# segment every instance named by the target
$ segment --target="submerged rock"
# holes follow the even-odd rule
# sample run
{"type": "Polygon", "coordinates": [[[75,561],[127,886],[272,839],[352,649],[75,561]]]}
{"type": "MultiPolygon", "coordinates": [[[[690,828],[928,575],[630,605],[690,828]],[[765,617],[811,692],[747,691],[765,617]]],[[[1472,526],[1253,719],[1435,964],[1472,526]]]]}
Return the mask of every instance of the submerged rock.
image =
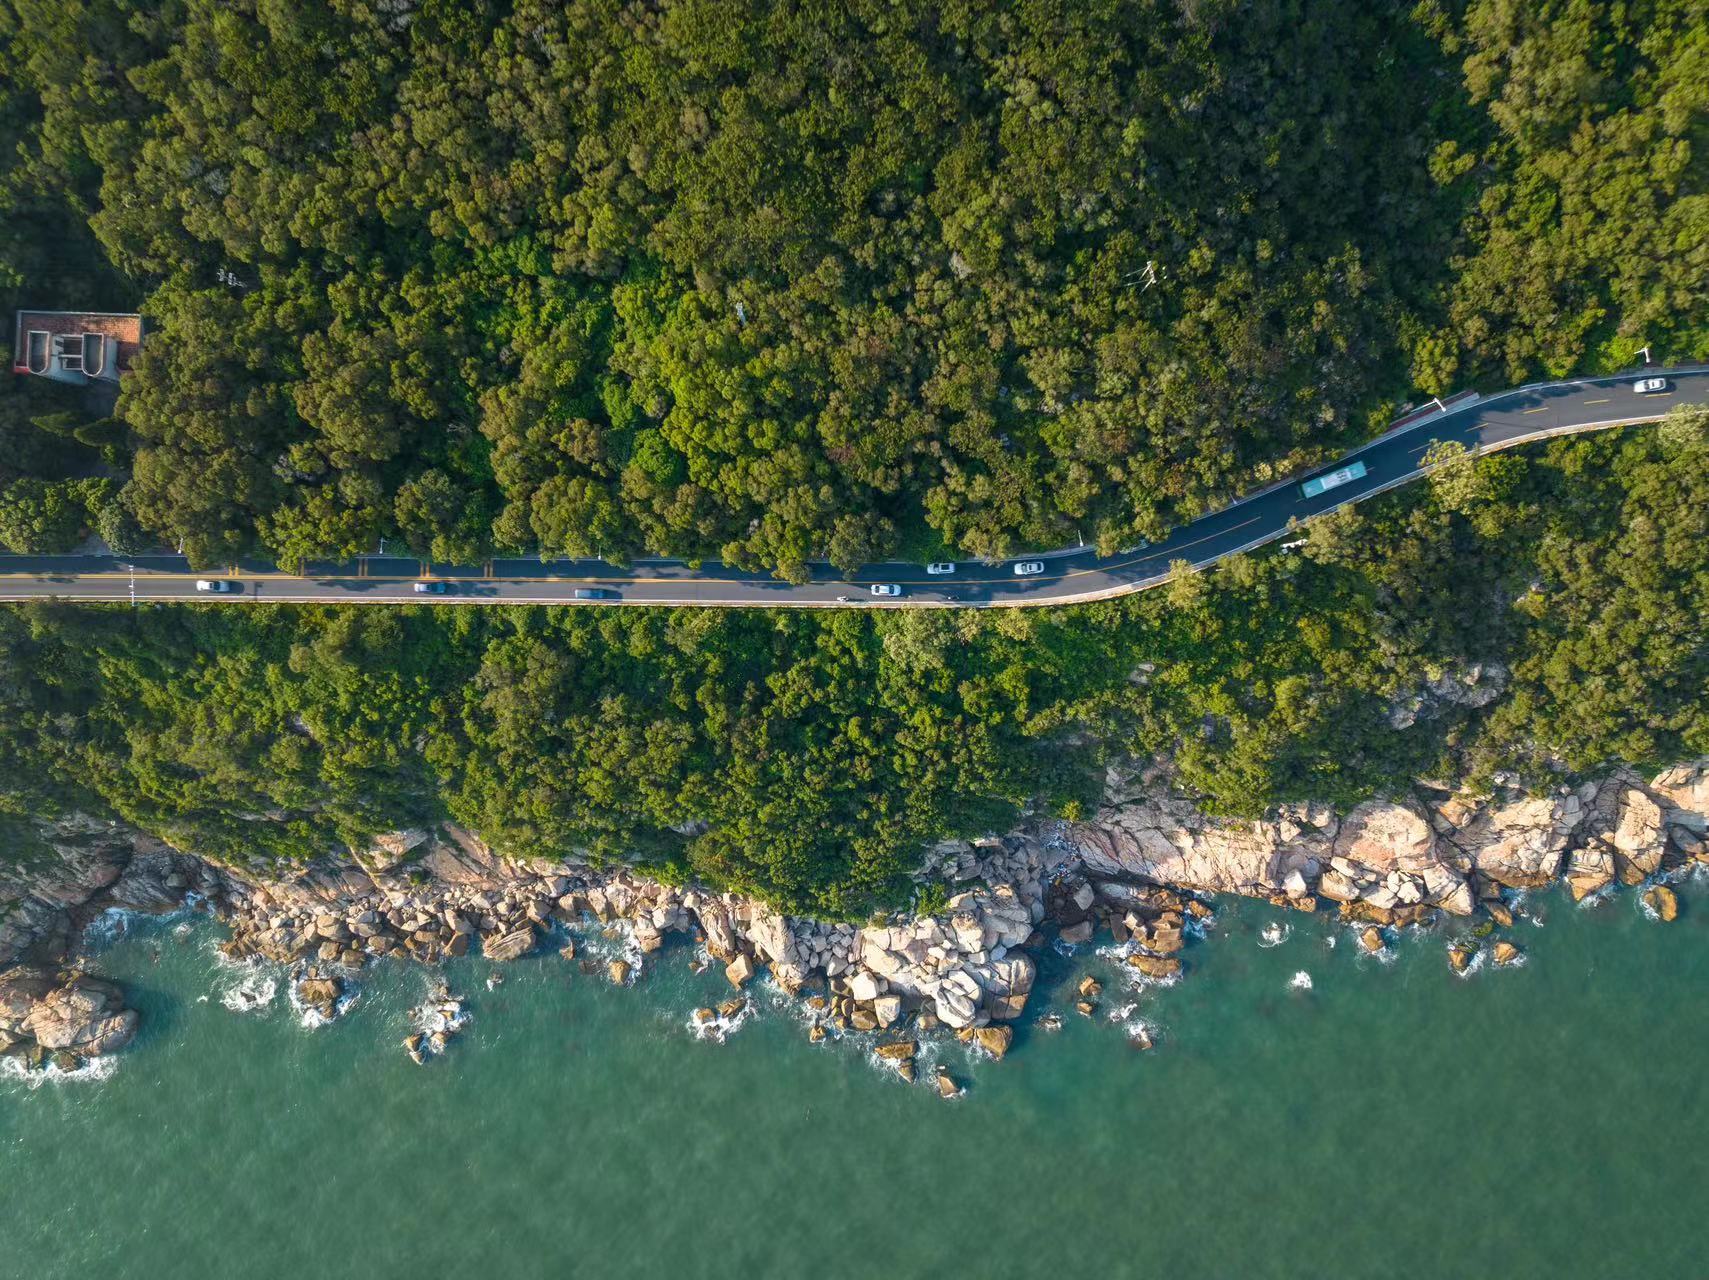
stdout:
{"type": "Polygon", "coordinates": [[[989,1025],[973,1030],[974,1044],[996,1060],[1001,1060],[1009,1050],[1013,1037],[1013,1030],[1009,1026],[989,1025]]]}
{"type": "Polygon", "coordinates": [[[1175,976],[1181,969],[1181,961],[1173,956],[1162,957],[1139,953],[1127,956],[1127,964],[1147,977],[1155,979],[1164,979],[1175,976]]]}
{"type": "Polygon", "coordinates": [[[1677,896],[1671,888],[1665,885],[1656,885],[1645,892],[1644,901],[1656,915],[1658,919],[1664,922],[1673,922],[1677,917],[1679,908],[1677,896]]]}
{"type": "Polygon", "coordinates": [[[745,953],[738,955],[725,966],[725,975],[730,984],[739,989],[747,984],[755,976],[756,970],[753,959],[745,953]]]}
{"type": "Polygon", "coordinates": [[[329,1021],[336,1017],[339,1011],[338,1004],[344,990],[343,981],[337,977],[322,975],[311,970],[295,976],[293,983],[293,990],[297,1001],[303,1006],[314,1011],[322,1018],[329,1021]]]}

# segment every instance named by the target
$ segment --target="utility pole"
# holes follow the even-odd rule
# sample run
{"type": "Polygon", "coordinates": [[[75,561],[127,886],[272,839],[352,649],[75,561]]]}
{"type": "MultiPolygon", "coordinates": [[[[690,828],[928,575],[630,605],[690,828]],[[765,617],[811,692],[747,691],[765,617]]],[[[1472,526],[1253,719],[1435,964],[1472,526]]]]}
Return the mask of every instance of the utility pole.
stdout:
{"type": "Polygon", "coordinates": [[[1652,362],[1649,345],[1646,345],[1639,349],[1645,366],[1649,366],[1652,362]]]}

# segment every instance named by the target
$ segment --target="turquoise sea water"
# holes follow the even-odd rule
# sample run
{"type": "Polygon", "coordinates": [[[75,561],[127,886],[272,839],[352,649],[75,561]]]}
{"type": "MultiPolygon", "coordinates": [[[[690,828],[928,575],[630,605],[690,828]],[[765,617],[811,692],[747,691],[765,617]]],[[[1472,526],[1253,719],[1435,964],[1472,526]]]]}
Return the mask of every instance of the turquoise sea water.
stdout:
{"type": "Polygon", "coordinates": [[[502,987],[485,990],[486,963],[465,960],[448,971],[474,1017],[446,1056],[419,1068],[398,1047],[428,975],[399,965],[365,975],[362,996],[336,1024],[305,1031],[282,996],[260,1012],[231,1012],[220,999],[238,976],[212,953],[215,926],[146,922],[99,952],[100,968],[131,985],[145,1030],[106,1078],[39,1085],[0,1079],[0,1228],[7,1275],[42,1277],[387,1277],[407,1274],[573,1277],[817,1276],[1522,1277],[1692,1276],[1705,1274],[1709,1228],[1694,1206],[1709,1176],[1709,899],[1691,887],[1676,924],[1644,920],[1631,893],[1583,912],[1555,894],[1538,899],[1547,927],[1519,926],[1525,966],[1453,978],[1438,934],[1409,937],[1387,965],[1356,954],[1347,930],[1252,904],[1224,907],[1212,938],[1190,947],[1188,980],[1140,997],[1159,1047],[1139,1053],[1106,1014],[1123,1000],[1112,984],[1096,1022],[1072,1012],[1072,982],[1107,965],[1086,956],[1050,959],[1028,1015],[1061,1010],[1062,1031],[1024,1027],[1007,1062],[972,1062],[958,1045],[941,1056],[969,1090],[951,1103],[878,1070],[851,1044],[812,1046],[787,1010],[767,1009],[718,1045],[689,1032],[689,1010],[727,992],[718,974],[692,975],[686,948],[667,949],[636,989],[618,990],[550,954],[510,966],[502,987]],[[1281,946],[1259,947],[1259,928],[1282,919],[1293,929],[1281,946]]]}

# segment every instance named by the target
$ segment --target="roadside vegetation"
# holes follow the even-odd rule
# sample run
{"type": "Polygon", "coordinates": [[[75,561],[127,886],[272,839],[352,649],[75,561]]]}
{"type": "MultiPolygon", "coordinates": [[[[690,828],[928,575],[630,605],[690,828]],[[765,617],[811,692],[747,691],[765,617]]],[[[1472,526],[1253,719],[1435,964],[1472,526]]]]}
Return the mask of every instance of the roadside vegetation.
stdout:
{"type": "Polygon", "coordinates": [[[62,550],[91,530],[126,548],[164,539],[205,564],[256,551],[287,563],[372,549],[382,535],[431,559],[468,561],[490,551],[715,556],[797,578],[813,556],[848,566],[894,554],[995,555],[1074,542],[1126,546],[1366,435],[1411,396],[1628,364],[1641,343],[1670,360],[1709,357],[1708,62],[1700,6],[1685,0],[1589,3],[1024,0],[670,0],[434,0],[265,3],[260,0],[0,0],[0,305],[144,309],[152,332],[113,417],[27,377],[0,393],[0,541],[18,550],[62,550]]]}
{"type": "Polygon", "coordinates": [[[907,874],[932,839],[1006,829],[1028,811],[1089,817],[1109,762],[1166,756],[1215,809],[1247,815],[1286,798],[1349,802],[1418,776],[1487,781],[1503,771],[1539,787],[1618,760],[1644,765],[1709,753],[1709,441],[1700,415],[1443,466],[1429,481],[1310,525],[1298,550],[1262,552],[1139,596],[1052,610],[845,612],[640,609],[22,606],[0,611],[0,816],[78,807],[113,813],[188,846],[235,859],[299,858],[363,847],[374,832],[451,818],[516,854],[580,851],[760,894],[793,909],[843,915],[908,901],[907,874]]]}

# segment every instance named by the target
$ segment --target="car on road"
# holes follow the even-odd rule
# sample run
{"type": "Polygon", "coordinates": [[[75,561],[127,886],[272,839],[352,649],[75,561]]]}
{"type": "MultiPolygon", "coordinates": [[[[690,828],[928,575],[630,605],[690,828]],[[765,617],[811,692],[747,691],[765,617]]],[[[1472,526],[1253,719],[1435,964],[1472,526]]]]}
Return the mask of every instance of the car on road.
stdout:
{"type": "Polygon", "coordinates": [[[448,588],[448,584],[443,581],[435,580],[418,581],[413,584],[413,593],[428,595],[444,594],[448,588]]]}
{"type": "Polygon", "coordinates": [[[1668,387],[1668,380],[1663,377],[1651,377],[1637,381],[1633,388],[1637,394],[1650,394],[1665,391],[1668,387]]]}
{"type": "Polygon", "coordinates": [[[573,595],[575,599],[593,601],[613,598],[614,594],[601,588],[593,587],[575,588],[573,595]]]}
{"type": "Polygon", "coordinates": [[[1045,569],[1044,561],[1020,561],[1013,566],[1013,573],[1017,576],[1031,576],[1042,574],[1045,569]]]}
{"type": "Polygon", "coordinates": [[[902,588],[896,584],[872,584],[869,589],[871,595],[877,597],[899,597],[902,593],[902,588]]]}
{"type": "Polygon", "coordinates": [[[925,570],[928,575],[933,576],[951,575],[956,572],[956,564],[949,562],[934,562],[926,565],[925,570]]]}
{"type": "Polygon", "coordinates": [[[224,594],[237,592],[240,588],[239,583],[231,580],[211,580],[201,579],[196,582],[196,590],[203,593],[224,594]]]}

